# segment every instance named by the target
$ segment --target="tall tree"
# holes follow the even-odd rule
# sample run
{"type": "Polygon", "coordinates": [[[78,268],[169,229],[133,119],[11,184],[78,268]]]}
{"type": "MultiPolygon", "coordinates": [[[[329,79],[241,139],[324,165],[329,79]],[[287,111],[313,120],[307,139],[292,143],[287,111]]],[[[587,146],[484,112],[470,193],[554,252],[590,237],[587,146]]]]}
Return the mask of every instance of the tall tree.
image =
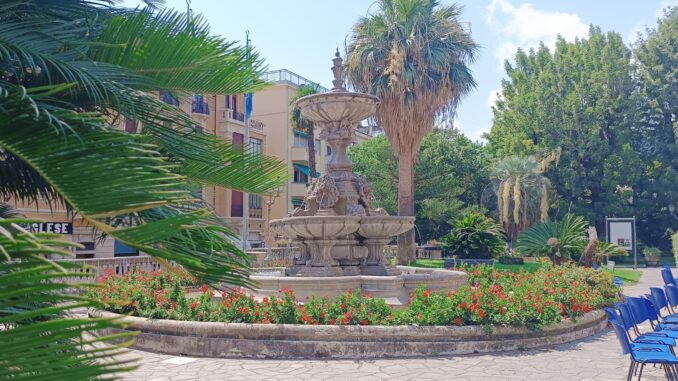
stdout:
{"type": "Polygon", "coordinates": [[[543,169],[546,165],[542,165],[532,156],[525,157],[509,156],[498,161],[493,167],[490,175],[496,198],[497,212],[500,221],[509,240],[513,243],[521,233],[535,223],[543,221],[548,217],[550,181],[543,174],[543,169]]]}
{"type": "Polygon", "coordinates": [[[599,28],[592,27],[587,38],[569,42],[559,38],[553,54],[543,44],[538,50],[529,52],[517,51],[514,64],[506,63],[507,79],[503,81],[501,94],[493,109],[494,114],[493,127],[488,136],[490,151],[498,158],[510,155],[523,156],[548,153],[556,149],[562,149],[558,164],[551,167],[545,172],[562,201],[554,214],[562,216],[569,211],[596,222],[599,231],[603,231],[604,216],[633,216],[640,195],[635,187],[642,179],[644,167],[641,158],[634,149],[634,135],[632,128],[634,122],[632,93],[634,89],[630,62],[631,52],[624,44],[619,34],[612,32],[603,34],[599,28]]]}
{"type": "MultiPolygon", "coordinates": [[[[314,123],[303,118],[300,110],[295,106],[292,111],[291,118],[295,129],[296,129],[307,134],[307,145],[309,169],[310,178],[313,179],[317,177],[315,141],[314,123]]],[[[291,101],[291,105],[293,105],[302,97],[318,93],[318,86],[301,86],[291,101]]]]}
{"type": "MultiPolygon", "coordinates": [[[[469,211],[477,209],[482,191],[489,180],[488,173],[489,159],[483,146],[470,140],[456,130],[446,129],[436,129],[423,139],[419,155],[414,168],[415,208],[417,237],[421,241],[437,239],[449,232],[452,220],[469,211]]],[[[368,141],[351,147],[349,151],[349,155],[354,164],[354,171],[358,174],[365,176],[372,187],[376,205],[385,209],[390,213],[397,212],[398,161],[391,152],[387,137],[380,135],[368,141]]]]}
{"type": "MultiPolygon", "coordinates": [[[[453,116],[458,104],[476,85],[468,65],[473,62],[478,47],[471,37],[470,33],[462,28],[460,19],[462,8],[455,4],[445,7],[435,0],[378,0],[379,11],[367,17],[361,18],[354,27],[348,48],[347,73],[352,84],[357,90],[378,96],[381,100],[376,116],[377,122],[384,130],[399,164],[398,185],[398,214],[411,217],[415,214],[414,193],[414,165],[422,140],[433,128],[435,121],[453,116]]],[[[399,248],[398,259],[400,263],[406,263],[414,259],[414,230],[398,237],[399,248]]]]}
{"type": "MultiPolygon", "coordinates": [[[[220,223],[204,203],[190,196],[188,183],[214,185],[260,194],[286,181],[286,165],[274,159],[250,154],[217,137],[197,131],[190,116],[156,98],[159,90],[186,96],[193,92],[240,93],[253,91],[265,85],[259,79],[263,65],[256,54],[209,34],[209,27],[200,16],[188,20],[185,15],[170,11],[117,8],[107,1],[72,0],[52,1],[19,0],[0,3],[0,198],[27,203],[43,200],[53,203],[64,203],[96,229],[159,260],[182,266],[203,282],[218,285],[223,282],[247,285],[249,258],[227,239],[234,234],[220,223]],[[124,116],[140,121],[144,126],[140,134],[128,134],[113,128],[110,122],[124,116]]],[[[98,360],[114,352],[89,346],[106,338],[82,339],[83,332],[116,326],[115,321],[71,319],[64,315],[72,308],[97,306],[93,301],[63,293],[68,287],[88,287],[79,283],[50,283],[57,278],[73,275],[75,264],[52,259],[53,254],[69,256],[71,243],[64,242],[54,235],[28,232],[18,224],[33,221],[0,218],[0,333],[0,379],[90,379],[126,369],[126,364],[98,360]]]]}
{"type": "Polygon", "coordinates": [[[668,249],[670,232],[678,229],[678,66],[678,7],[668,7],[664,12],[656,28],[648,29],[645,34],[641,35],[635,46],[637,88],[636,95],[636,113],[641,119],[634,125],[635,148],[644,158],[646,170],[642,178],[644,196],[637,200],[648,212],[641,216],[639,227],[639,234],[647,239],[650,244],[668,249]]]}

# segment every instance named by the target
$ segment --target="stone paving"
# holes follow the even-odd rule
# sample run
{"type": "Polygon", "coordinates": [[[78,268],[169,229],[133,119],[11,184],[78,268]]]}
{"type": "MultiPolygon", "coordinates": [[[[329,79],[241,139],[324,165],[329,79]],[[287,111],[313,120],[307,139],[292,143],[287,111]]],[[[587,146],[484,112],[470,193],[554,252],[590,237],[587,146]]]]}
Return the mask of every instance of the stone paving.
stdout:
{"type": "MultiPolygon", "coordinates": [[[[614,333],[608,330],[586,339],[545,349],[507,352],[492,354],[400,359],[338,360],[255,360],[177,357],[132,350],[124,356],[139,359],[140,368],[135,371],[120,376],[125,380],[170,381],[189,380],[393,380],[611,380],[625,380],[629,359],[621,354],[614,333]]],[[[644,269],[640,284],[624,288],[627,295],[638,295],[647,293],[650,286],[662,284],[659,268],[644,269]]],[[[664,373],[658,368],[647,367],[643,373],[643,380],[664,380],[664,373]]]]}

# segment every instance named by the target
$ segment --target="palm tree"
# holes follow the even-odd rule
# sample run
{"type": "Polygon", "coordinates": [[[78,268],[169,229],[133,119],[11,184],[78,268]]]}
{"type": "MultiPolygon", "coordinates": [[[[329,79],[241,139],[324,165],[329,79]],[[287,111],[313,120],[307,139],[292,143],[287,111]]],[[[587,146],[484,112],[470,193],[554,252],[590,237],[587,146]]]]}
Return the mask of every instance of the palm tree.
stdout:
{"type": "MultiPolygon", "coordinates": [[[[291,120],[294,125],[294,128],[307,134],[307,145],[309,169],[310,178],[313,179],[317,177],[315,142],[314,126],[313,123],[303,118],[300,111],[297,107],[294,107],[292,111],[291,120]]],[[[318,93],[318,86],[301,86],[291,101],[291,105],[294,105],[298,99],[302,98],[302,97],[318,93]]]]}
{"type": "MultiPolygon", "coordinates": [[[[378,0],[379,11],[360,20],[355,24],[348,49],[347,74],[350,81],[357,90],[378,96],[381,100],[376,116],[377,122],[384,130],[399,164],[398,205],[398,215],[414,216],[413,168],[423,137],[432,131],[435,122],[453,117],[460,100],[477,86],[468,65],[473,62],[478,46],[472,39],[470,33],[464,30],[459,19],[462,9],[459,5],[444,6],[435,0],[378,0]]],[[[414,260],[414,231],[400,235],[398,259],[401,264],[414,260]]]]}
{"type": "Polygon", "coordinates": [[[497,208],[500,221],[503,225],[508,238],[512,243],[525,230],[537,222],[544,221],[548,216],[549,205],[548,200],[548,192],[550,188],[550,181],[543,174],[544,163],[540,164],[535,157],[524,157],[510,156],[497,162],[491,172],[492,185],[497,199],[497,208]]]}
{"type": "MultiPolygon", "coordinates": [[[[197,92],[226,94],[253,92],[265,85],[259,78],[263,68],[257,54],[209,34],[208,26],[200,16],[190,18],[170,10],[141,9],[131,10],[112,6],[109,1],[71,0],[48,1],[23,0],[0,3],[0,198],[23,202],[44,201],[66,205],[95,229],[164,262],[172,262],[185,268],[203,282],[215,285],[222,283],[248,285],[248,257],[227,238],[234,232],[219,224],[209,207],[190,196],[190,183],[222,187],[261,194],[286,182],[286,166],[277,160],[249,153],[217,137],[196,130],[191,117],[153,95],[162,90],[184,97],[197,92]],[[111,128],[111,122],[123,117],[133,118],[143,125],[141,134],[130,134],[111,128]]],[[[13,217],[0,220],[0,325],[0,378],[90,379],[129,367],[124,363],[94,360],[113,353],[115,348],[94,351],[88,346],[108,339],[104,337],[81,340],[85,331],[117,326],[116,321],[64,318],[72,308],[96,306],[91,300],[63,293],[68,288],[89,286],[85,284],[52,283],[53,279],[70,275],[74,264],[54,259],[54,254],[70,256],[69,244],[55,236],[28,232],[19,225],[33,221],[13,217]]]]}

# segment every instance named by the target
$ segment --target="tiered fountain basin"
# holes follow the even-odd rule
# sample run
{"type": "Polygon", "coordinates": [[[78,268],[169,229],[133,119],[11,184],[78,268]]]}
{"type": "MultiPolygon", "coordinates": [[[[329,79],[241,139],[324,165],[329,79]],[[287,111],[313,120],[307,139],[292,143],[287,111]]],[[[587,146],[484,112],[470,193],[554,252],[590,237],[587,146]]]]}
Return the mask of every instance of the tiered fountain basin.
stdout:
{"type": "Polygon", "coordinates": [[[386,299],[387,303],[397,307],[407,303],[411,294],[415,288],[423,284],[432,291],[453,291],[467,283],[467,274],[463,272],[402,266],[394,267],[388,265],[383,255],[383,250],[393,236],[413,228],[414,218],[398,216],[352,216],[317,215],[285,218],[271,222],[271,228],[295,239],[301,250],[293,265],[283,276],[264,273],[252,275],[251,279],[258,284],[253,292],[258,299],[275,294],[285,288],[294,290],[301,300],[310,295],[334,297],[349,289],[354,290],[358,289],[386,299]]]}

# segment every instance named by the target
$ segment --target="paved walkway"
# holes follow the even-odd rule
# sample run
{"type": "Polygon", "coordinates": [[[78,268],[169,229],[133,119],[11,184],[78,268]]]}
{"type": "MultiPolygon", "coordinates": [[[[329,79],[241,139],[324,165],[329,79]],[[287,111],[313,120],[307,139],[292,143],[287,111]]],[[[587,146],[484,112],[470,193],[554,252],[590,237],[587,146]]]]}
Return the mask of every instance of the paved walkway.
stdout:
{"type": "MultiPolygon", "coordinates": [[[[595,380],[624,380],[628,367],[628,358],[622,356],[614,334],[610,330],[583,340],[546,349],[507,352],[491,354],[404,359],[348,360],[251,360],[178,357],[131,350],[126,356],[139,358],[140,368],[123,376],[124,380],[170,381],[189,380],[380,380],[595,380]]],[[[650,286],[662,284],[659,268],[643,269],[644,273],[639,284],[624,288],[627,295],[638,295],[647,293],[650,286]]],[[[661,380],[665,377],[661,369],[649,367],[643,372],[643,380],[661,380]]]]}

